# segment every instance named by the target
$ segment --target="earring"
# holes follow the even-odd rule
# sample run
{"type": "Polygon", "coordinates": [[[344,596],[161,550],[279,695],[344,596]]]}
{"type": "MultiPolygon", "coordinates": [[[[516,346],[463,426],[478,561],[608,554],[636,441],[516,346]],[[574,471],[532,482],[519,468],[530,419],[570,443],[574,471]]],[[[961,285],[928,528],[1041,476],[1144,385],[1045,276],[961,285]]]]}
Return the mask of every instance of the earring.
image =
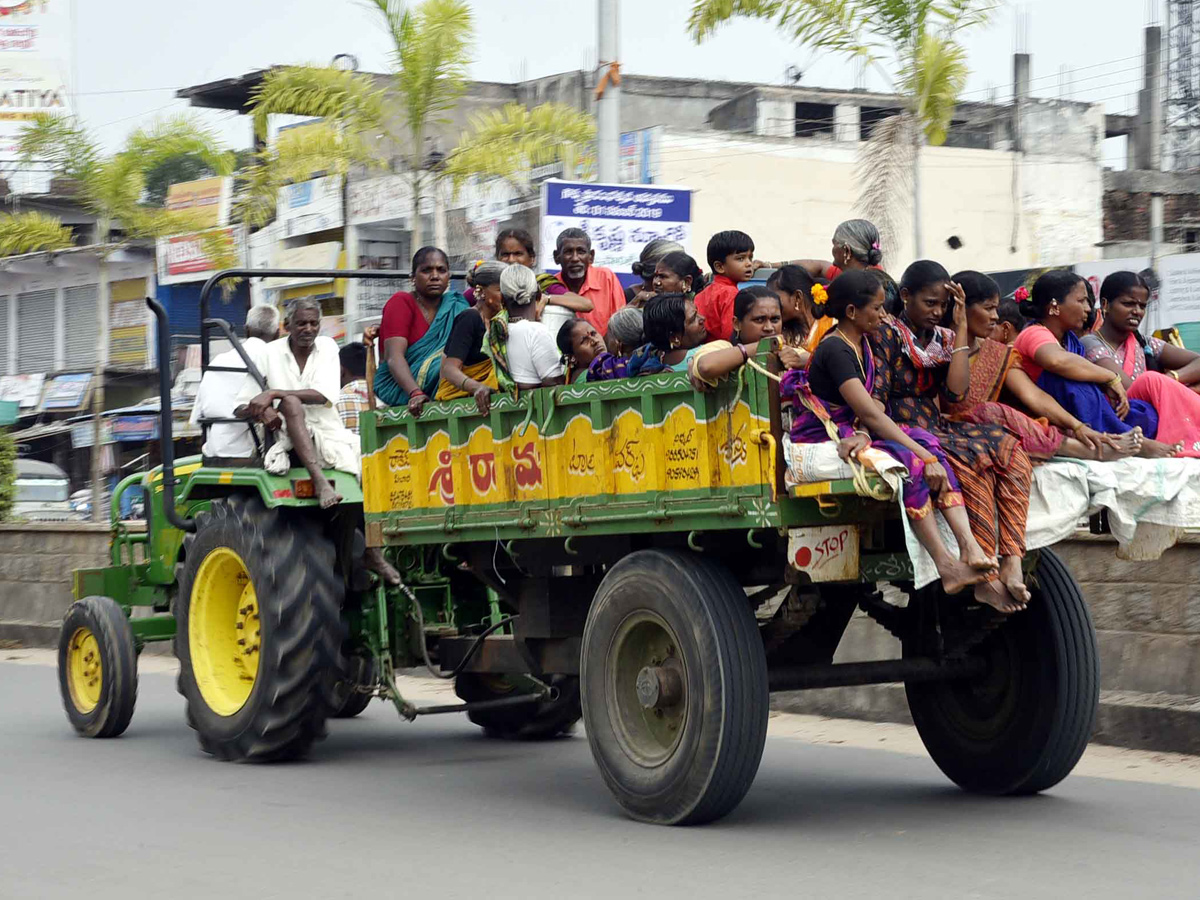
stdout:
{"type": "Polygon", "coordinates": [[[678,349],[680,342],[678,338],[671,338],[670,343],[670,348],[673,350],[678,349]]]}
{"type": "Polygon", "coordinates": [[[1048,311],[1049,315],[1056,316],[1060,314],[1059,308],[1057,302],[1051,304],[1048,311]]]}

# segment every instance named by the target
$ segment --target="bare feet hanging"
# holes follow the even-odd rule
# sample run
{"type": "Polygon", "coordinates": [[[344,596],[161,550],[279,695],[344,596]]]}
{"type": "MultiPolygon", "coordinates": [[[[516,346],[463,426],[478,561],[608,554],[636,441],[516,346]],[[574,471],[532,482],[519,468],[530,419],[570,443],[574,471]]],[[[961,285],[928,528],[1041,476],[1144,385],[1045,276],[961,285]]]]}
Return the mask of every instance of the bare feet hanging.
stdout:
{"type": "Polygon", "coordinates": [[[363,556],[363,565],[369,570],[379,575],[386,585],[393,587],[399,586],[401,582],[400,574],[384,557],[381,549],[377,547],[368,547],[363,556]]]}
{"type": "Polygon", "coordinates": [[[1139,426],[1124,434],[1118,435],[1108,435],[1115,440],[1116,446],[1104,445],[1103,450],[1102,460],[1111,461],[1137,455],[1141,451],[1145,438],[1139,426]]]}
{"type": "Polygon", "coordinates": [[[1031,595],[1024,581],[1022,567],[1022,557],[1016,556],[1006,556],[1000,563],[999,580],[1007,590],[1012,599],[1023,607],[1030,601],[1031,595]]]}
{"type": "Polygon", "coordinates": [[[319,479],[314,479],[314,486],[319,504],[321,509],[329,509],[337,505],[342,502],[343,498],[334,488],[332,484],[323,476],[319,479]]]}
{"type": "Polygon", "coordinates": [[[1144,439],[1139,454],[1140,457],[1153,459],[1174,457],[1182,448],[1179,444],[1172,445],[1163,443],[1152,439],[1144,439]]]}
{"type": "Polygon", "coordinates": [[[998,567],[998,560],[993,556],[988,556],[973,537],[969,541],[964,541],[960,549],[960,560],[975,569],[987,572],[995,571],[998,567]]]}
{"type": "Polygon", "coordinates": [[[1024,609],[1024,605],[1012,599],[1004,585],[998,581],[990,581],[975,586],[974,597],[977,602],[990,606],[1002,613],[1007,615],[1024,609]]]}
{"type": "Polygon", "coordinates": [[[988,573],[975,568],[966,562],[947,555],[947,559],[937,567],[944,591],[949,595],[957,594],[971,585],[980,583],[987,578],[988,573]]]}

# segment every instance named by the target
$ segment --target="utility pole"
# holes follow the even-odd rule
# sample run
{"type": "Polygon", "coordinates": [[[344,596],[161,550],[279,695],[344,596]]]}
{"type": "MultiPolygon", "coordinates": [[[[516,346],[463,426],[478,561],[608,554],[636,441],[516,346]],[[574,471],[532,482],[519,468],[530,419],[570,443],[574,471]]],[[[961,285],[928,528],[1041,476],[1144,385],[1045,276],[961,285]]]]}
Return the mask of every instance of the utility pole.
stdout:
{"type": "Polygon", "coordinates": [[[598,65],[596,73],[597,95],[597,157],[599,182],[615,184],[618,180],[618,164],[620,133],[619,109],[620,99],[618,0],[597,0],[598,20],[598,65]]]}
{"type": "MultiPolygon", "coordinates": [[[[1147,106],[1146,138],[1149,146],[1149,168],[1154,171],[1161,171],[1163,167],[1163,125],[1164,99],[1162,81],[1162,63],[1161,56],[1162,30],[1160,26],[1150,26],[1145,29],[1144,79],[1147,106]]],[[[1164,202],[1160,184],[1155,184],[1150,199],[1150,268],[1156,268],[1163,241],[1164,202]]]]}

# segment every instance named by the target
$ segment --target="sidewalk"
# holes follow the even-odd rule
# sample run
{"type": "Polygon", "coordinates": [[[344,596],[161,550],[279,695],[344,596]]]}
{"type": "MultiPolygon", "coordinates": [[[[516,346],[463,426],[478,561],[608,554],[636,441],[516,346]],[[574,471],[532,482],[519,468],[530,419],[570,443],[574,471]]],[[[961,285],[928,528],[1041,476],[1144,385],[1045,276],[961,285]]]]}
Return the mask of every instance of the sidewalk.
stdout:
{"type": "MultiPolygon", "coordinates": [[[[838,745],[918,756],[927,755],[914,727],[907,725],[863,721],[772,711],[767,732],[770,738],[820,745],[838,745]]],[[[1200,757],[1175,753],[1142,751],[1091,743],[1073,775],[1200,789],[1200,757]]],[[[406,698],[424,704],[457,702],[451,682],[437,680],[427,675],[399,674],[396,684],[406,698]]],[[[21,648],[0,651],[0,665],[29,665],[52,666],[56,665],[56,652],[48,649],[21,648]]],[[[139,675],[175,675],[178,671],[178,662],[172,657],[143,654],[139,659],[139,675]]],[[[404,723],[397,718],[397,727],[420,727],[420,723],[404,723]]]]}

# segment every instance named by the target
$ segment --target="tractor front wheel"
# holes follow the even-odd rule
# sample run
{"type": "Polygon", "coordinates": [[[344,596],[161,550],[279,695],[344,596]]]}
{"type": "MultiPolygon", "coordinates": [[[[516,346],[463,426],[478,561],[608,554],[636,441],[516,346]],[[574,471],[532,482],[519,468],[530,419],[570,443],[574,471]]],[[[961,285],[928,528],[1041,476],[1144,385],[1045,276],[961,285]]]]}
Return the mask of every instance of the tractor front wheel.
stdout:
{"type": "Polygon", "coordinates": [[[184,539],[185,558],[177,596],[175,652],[181,664],[178,687],[187,702],[187,716],[204,750],[223,760],[266,761],[301,757],[324,732],[325,719],[331,712],[328,685],[336,673],[342,640],[341,607],[345,588],[336,567],[335,549],[318,520],[304,513],[266,508],[257,497],[235,497],[214,502],[208,512],[197,515],[197,531],[184,539]]]}
{"type": "Polygon", "coordinates": [[[82,736],[101,738],[115,737],[125,732],[133,715],[137,690],[137,658],[132,631],[125,610],[110,597],[89,596],[73,603],[66,613],[60,632],[58,655],[58,670],[60,689],[65,710],[73,728],[82,736]]]}

